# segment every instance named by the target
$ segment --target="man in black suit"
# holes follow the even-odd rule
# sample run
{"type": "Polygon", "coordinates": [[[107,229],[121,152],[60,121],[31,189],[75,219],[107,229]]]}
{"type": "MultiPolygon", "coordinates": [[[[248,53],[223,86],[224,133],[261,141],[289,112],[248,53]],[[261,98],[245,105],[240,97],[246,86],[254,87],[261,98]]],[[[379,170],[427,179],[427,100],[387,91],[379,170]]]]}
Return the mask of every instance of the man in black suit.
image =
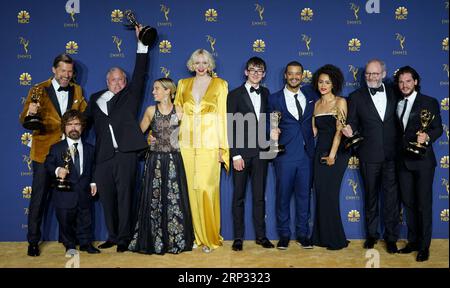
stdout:
{"type": "Polygon", "coordinates": [[[73,109],[68,111],[62,116],[61,127],[66,139],[51,146],[50,151],[46,158],[45,167],[50,175],[54,175],[58,178],[68,180],[70,187],[70,191],[62,191],[55,188],[52,197],[56,209],[56,215],[59,223],[61,239],[66,249],[66,257],[77,253],[75,245],[78,239],[80,245],[80,250],[92,254],[101,252],[92,245],[93,238],[92,223],[92,198],[97,192],[96,186],[92,179],[94,162],[94,147],[91,145],[81,140],[81,135],[85,127],[86,122],[82,112],[73,109]],[[68,158],[64,159],[67,153],[70,153],[68,158]]]}
{"type": "MultiPolygon", "coordinates": [[[[139,40],[132,81],[128,84],[125,72],[120,68],[114,67],[109,70],[106,77],[108,89],[97,92],[90,97],[86,113],[87,117],[93,122],[96,138],[96,166],[95,177],[101,202],[103,206],[108,235],[107,241],[100,245],[100,249],[109,248],[117,244],[117,252],[126,252],[131,236],[131,223],[132,195],[135,187],[137,168],[137,152],[146,148],[147,144],[141,131],[137,119],[146,81],[146,77],[148,53],[148,46],[143,45],[139,40]]],[[[136,34],[137,38],[142,27],[136,27],[136,34]]]]}
{"type": "Polygon", "coordinates": [[[234,187],[233,202],[234,241],[231,248],[235,251],[240,251],[243,249],[244,225],[244,216],[245,200],[247,181],[250,175],[252,183],[253,215],[253,223],[255,230],[256,240],[256,244],[260,245],[265,248],[274,248],[274,245],[267,239],[266,235],[265,214],[265,192],[268,160],[260,157],[262,150],[260,143],[265,141],[259,141],[258,136],[265,137],[265,134],[261,135],[257,132],[265,131],[265,115],[267,108],[267,99],[270,94],[268,89],[260,85],[261,81],[265,75],[266,65],[263,59],[256,57],[252,57],[247,62],[245,72],[247,80],[244,84],[230,92],[227,99],[227,109],[228,115],[233,117],[229,123],[229,136],[231,156],[233,161],[233,183],[234,187]]]}
{"type": "Polygon", "coordinates": [[[343,129],[343,134],[348,137],[352,136],[354,131],[359,131],[364,139],[356,150],[360,161],[360,170],[363,181],[365,196],[365,217],[366,239],[363,248],[372,249],[380,236],[378,231],[379,223],[379,194],[381,189],[383,196],[383,207],[382,212],[384,223],[384,238],[389,253],[397,253],[397,246],[399,221],[399,196],[395,165],[396,151],[399,135],[399,130],[396,112],[397,99],[393,89],[382,82],[386,75],[386,70],[384,62],[374,58],[368,62],[365,68],[365,78],[367,86],[363,86],[350,94],[348,99],[349,105],[347,121],[348,125],[343,129]]]}
{"type": "Polygon", "coordinates": [[[399,153],[398,169],[400,193],[406,214],[406,220],[408,228],[408,245],[398,251],[404,255],[418,250],[416,260],[420,262],[428,260],[432,233],[432,187],[435,169],[437,163],[432,145],[442,134],[443,130],[438,100],[420,93],[420,77],[416,70],[409,66],[399,68],[395,76],[395,83],[401,95],[401,99],[397,106],[397,114],[402,131],[402,142],[399,153]],[[406,148],[410,142],[416,142],[426,147],[425,155],[417,155],[406,150],[406,148]],[[435,117],[430,120],[428,128],[422,131],[421,114],[425,110],[435,117]]]}

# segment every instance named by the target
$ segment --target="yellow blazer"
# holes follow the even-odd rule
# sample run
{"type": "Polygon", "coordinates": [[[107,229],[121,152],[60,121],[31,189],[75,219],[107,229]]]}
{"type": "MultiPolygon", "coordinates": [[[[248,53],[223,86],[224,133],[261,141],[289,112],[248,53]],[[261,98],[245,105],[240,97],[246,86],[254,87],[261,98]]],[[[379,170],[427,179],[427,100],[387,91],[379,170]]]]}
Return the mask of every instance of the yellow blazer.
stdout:
{"type": "MultiPolygon", "coordinates": [[[[62,135],[61,124],[61,119],[47,92],[47,89],[53,89],[51,84],[52,78],[47,80],[36,85],[43,88],[43,94],[39,100],[40,105],[39,114],[42,117],[44,129],[42,131],[38,130],[33,131],[32,136],[32,144],[30,154],[31,161],[32,160],[43,164],[51,146],[61,140],[62,135]]],[[[69,85],[73,87],[73,101],[71,106],[69,109],[84,111],[87,106],[87,103],[82,94],[82,90],[80,86],[76,84],[70,83],[69,85]]],[[[30,89],[22,112],[19,117],[21,125],[23,123],[28,111],[29,104],[31,101],[31,89],[30,89]]]]}
{"type": "Polygon", "coordinates": [[[193,149],[220,149],[226,170],[229,171],[229,150],[227,136],[227,112],[226,103],[228,91],[228,85],[226,81],[217,77],[212,79],[203,97],[197,106],[192,94],[192,89],[194,77],[179,80],[174,104],[183,108],[183,118],[181,122],[179,138],[180,148],[193,149]]]}

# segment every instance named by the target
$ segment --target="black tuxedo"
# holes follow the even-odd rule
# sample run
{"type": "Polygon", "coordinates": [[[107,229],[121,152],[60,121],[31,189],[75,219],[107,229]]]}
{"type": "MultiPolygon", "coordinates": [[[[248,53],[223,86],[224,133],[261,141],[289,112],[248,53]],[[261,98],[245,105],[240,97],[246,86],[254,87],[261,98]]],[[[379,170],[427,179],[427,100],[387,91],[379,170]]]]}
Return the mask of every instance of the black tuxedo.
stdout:
{"type": "MultiPolygon", "coordinates": [[[[385,91],[387,100],[384,120],[381,119],[369,92],[367,86],[363,86],[350,94],[348,100],[348,114],[347,123],[352,127],[353,131],[358,131],[364,138],[356,152],[360,162],[360,170],[364,185],[365,197],[365,221],[367,238],[379,238],[378,228],[379,224],[378,207],[378,195],[381,189],[383,193],[383,215],[385,231],[384,238],[387,241],[396,241],[398,237],[399,211],[399,200],[395,165],[396,153],[400,134],[396,113],[397,101],[397,97],[392,88],[385,84],[385,91]]],[[[382,95],[376,95],[375,97],[382,97],[382,95]]]]}
{"type": "Polygon", "coordinates": [[[266,237],[265,212],[265,193],[267,170],[268,163],[266,159],[261,159],[259,154],[265,147],[261,148],[258,142],[258,136],[265,138],[265,127],[266,123],[265,118],[267,110],[267,100],[270,94],[268,89],[261,86],[260,102],[261,100],[260,111],[256,111],[249,94],[244,84],[230,92],[227,98],[227,110],[229,117],[232,117],[239,122],[239,119],[251,119],[243,125],[236,125],[236,121],[229,121],[228,134],[231,157],[239,155],[243,158],[245,165],[244,169],[240,171],[233,170],[233,182],[234,186],[233,203],[233,212],[234,234],[234,239],[243,239],[244,235],[244,213],[246,188],[249,175],[252,181],[253,221],[256,238],[261,238],[266,237]],[[257,119],[256,113],[260,113],[260,120],[257,119]],[[258,134],[262,131],[263,135],[258,134]]]}
{"type": "MultiPolygon", "coordinates": [[[[437,100],[431,97],[418,93],[415,99],[405,128],[402,134],[402,145],[399,145],[399,155],[398,168],[401,197],[406,214],[406,220],[408,228],[408,241],[413,244],[416,244],[419,250],[424,250],[429,249],[432,235],[432,187],[434,176],[435,168],[437,164],[432,145],[443,133],[442,122],[439,109],[439,104],[437,100]],[[424,156],[417,156],[410,153],[405,150],[406,145],[410,142],[416,142],[417,138],[416,132],[421,129],[420,114],[423,109],[430,111],[435,117],[426,131],[430,138],[429,145],[424,156]]],[[[399,125],[403,125],[399,120],[399,125]]]]}
{"type": "MultiPolygon", "coordinates": [[[[56,214],[60,227],[61,240],[67,248],[75,248],[77,238],[82,246],[88,244],[93,240],[92,231],[92,216],[91,212],[92,202],[90,183],[95,181],[92,178],[94,167],[94,146],[83,142],[83,170],[81,175],[78,174],[73,161],[70,162],[69,171],[67,178],[71,184],[72,190],[63,192],[56,189],[52,192],[52,197],[56,210],[56,214]]],[[[51,146],[50,151],[46,158],[45,165],[47,172],[55,178],[55,172],[57,167],[64,167],[63,155],[68,151],[68,144],[65,139],[51,146]]]]}
{"type": "Polygon", "coordinates": [[[137,152],[146,148],[147,144],[139,126],[138,115],[144,93],[148,57],[148,53],[137,53],[133,77],[124,89],[112,97],[108,104],[108,116],[98,106],[97,101],[107,90],[99,91],[91,96],[86,111],[87,118],[93,123],[96,136],[96,166],[95,177],[99,195],[104,209],[106,225],[109,233],[108,240],[121,245],[127,245],[131,237],[131,222],[132,200],[136,179],[137,163],[137,152]],[[114,148],[109,124],[111,125],[118,145],[118,149],[114,148]]]}

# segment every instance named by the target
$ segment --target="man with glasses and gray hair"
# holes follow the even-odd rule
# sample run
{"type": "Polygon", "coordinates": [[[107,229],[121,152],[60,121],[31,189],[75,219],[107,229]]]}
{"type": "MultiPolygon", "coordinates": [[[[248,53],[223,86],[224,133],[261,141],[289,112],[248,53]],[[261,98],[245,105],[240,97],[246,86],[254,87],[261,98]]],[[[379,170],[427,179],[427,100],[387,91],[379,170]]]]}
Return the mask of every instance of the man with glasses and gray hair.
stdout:
{"type": "Polygon", "coordinates": [[[398,253],[396,244],[398,237],[398,230],[400,221],[399,212],[399,196],[395,164],[396,152],[400,134],[396,114],[397,99],[393,89],[382,82],[386,75],[386,67],[384,61],[373,59],[366,64],[365,71],[365,85],[350,94],[348,100],[349,105],[347,121],[347,125],[342,131],[346,137],[352,137],[354,131],[358,131],[364,139],[355,150],[360,162],[360,170],[364,185],[366,241],[363,248],[372,249],[380,237],[379,229],[379,193],[383,193],[382,213],[384,225],[384,239],[386,243],[387,253],[398,253]]]}

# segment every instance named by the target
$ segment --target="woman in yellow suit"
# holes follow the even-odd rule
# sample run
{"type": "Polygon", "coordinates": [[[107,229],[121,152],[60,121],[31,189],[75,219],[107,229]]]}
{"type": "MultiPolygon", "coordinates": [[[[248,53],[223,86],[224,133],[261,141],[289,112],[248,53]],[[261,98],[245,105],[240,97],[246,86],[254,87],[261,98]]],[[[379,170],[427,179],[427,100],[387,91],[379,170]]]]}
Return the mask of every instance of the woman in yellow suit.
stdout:
{"type": "Polygon", "coordinates": [[[181,79],[178,83],[178,87],[174,104],[182,108],[183,114],[180,129],[179,144],[186,172],[189,198],[195,236],[194,246],[202,246],[203,251],[207,253],[222,245],[223,239],[220,234],[220,186],[221,164],[222,162],[228,172],[229,166],[229,154],[227,137],[226,108],[226,100],[228,92],[228,85],[226,81],[217,77],[212,77],[215,62],[210,53],[203,49],[197,49],[191,56],[187,63],[188,70],[195,73],[195,77],[181,79]]]}

